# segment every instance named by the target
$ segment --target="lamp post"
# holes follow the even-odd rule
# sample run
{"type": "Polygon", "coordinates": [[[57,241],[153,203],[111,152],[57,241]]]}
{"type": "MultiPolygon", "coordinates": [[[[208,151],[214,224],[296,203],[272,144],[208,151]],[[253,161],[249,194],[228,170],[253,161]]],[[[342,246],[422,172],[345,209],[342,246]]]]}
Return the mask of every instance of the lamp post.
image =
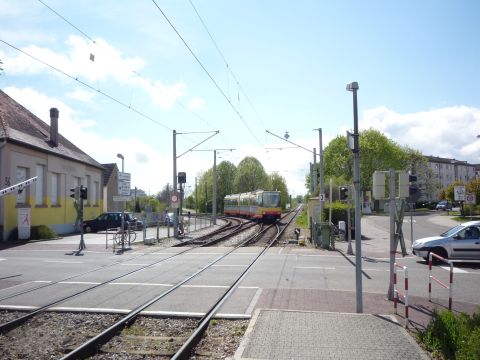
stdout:
{"type": "Polygon", "coordinates": [[[363,313],[362,286],[361,241],[361,221],[360,198],[360,169],[359,142],[358,119],[357,92],[360,87],[356,81],[346,85],[346,90],[353,92],[353,104],[354,126],[354,134],[353,132],[354,144],[353,152],[354,158],[354,179],[355,201],[355,251],[356,273],[356,309],[357,313],[363,313]]]}
{"type": "MultiPolygon", "coordinates": [[[[124,238],[125,240],[124,233],[124,229],[125,223],[124,225],[125,209],[125,203],[126,202],[122,201],[122,216],[121,221],[122,233],[121,231],[122,237],[122,252],[124,249],[124,238]]],[[[124,173],[124,156],[118,152],[117,157],[121,159],[122,163],[122,173],[124,173]]]]}

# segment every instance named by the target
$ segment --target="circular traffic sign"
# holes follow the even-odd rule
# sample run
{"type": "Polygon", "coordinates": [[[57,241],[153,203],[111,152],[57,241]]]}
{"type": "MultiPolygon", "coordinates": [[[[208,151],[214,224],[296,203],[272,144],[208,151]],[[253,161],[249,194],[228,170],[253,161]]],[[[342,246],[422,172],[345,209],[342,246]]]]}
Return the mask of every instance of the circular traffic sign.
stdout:
{"type": "Polygon", "coordinates": [[[178,201],[178,196],[177,194],[173,194],[171,197],[172,204],[173,203],[179,202],[178,201]]]}

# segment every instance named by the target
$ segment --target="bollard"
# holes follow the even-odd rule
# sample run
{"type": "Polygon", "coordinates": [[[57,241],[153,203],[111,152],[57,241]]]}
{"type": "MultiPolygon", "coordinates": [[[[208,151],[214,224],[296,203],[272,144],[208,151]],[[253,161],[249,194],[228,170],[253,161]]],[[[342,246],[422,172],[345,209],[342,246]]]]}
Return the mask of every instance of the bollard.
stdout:
{"type": "Polygon", "coordinates": [[[393,274],[393,282],[394,300],[393,298],[394,304],[394,313],[398,315],[397,307],[399,298],[399,294],[403,297],[404,301],[405,313],[405,328],[408,328],[409,318],[409,313],[408,290],[408,267],[397,264],[399,263],[394,263],[393,274]],[[404,294],[399,293],[397,285],[397,268],[404,270],[404,294]]]}

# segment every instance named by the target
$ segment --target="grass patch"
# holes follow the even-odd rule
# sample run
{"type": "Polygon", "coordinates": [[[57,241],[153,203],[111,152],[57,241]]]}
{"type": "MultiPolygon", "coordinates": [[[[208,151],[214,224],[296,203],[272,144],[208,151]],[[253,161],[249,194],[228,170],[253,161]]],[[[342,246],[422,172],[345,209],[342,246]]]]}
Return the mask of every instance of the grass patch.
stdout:
{"type": "Polygon", "coordinates": [[[432,358],[459,360],[480,360],[480,314],[476,313],[469,315],[464,313],[456,314],[450,311],[444,310],[440,312],[435,312],[430,323],[425,331],[421,332],[417,335],[419,339],[432,354],[432,358]]]}

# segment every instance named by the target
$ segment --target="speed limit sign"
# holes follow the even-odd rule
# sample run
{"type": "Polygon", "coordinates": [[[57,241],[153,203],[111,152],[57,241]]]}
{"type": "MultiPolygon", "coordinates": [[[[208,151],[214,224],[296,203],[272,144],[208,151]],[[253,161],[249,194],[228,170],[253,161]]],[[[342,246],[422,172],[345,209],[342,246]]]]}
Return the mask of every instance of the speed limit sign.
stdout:
{"type": "Polygon", "coordinates": [[[474,193],[467,193],[465,196],[465,203],[468,204],[474,204],[472,205],[476,204],[476,197],[474,193]]]}
{"type": "Polygon", "coordinates": [[[177,193],[173,193],[171,196],[171,204],[173,208],[178,208],[179,200],[179,194],[177,193]]]}

